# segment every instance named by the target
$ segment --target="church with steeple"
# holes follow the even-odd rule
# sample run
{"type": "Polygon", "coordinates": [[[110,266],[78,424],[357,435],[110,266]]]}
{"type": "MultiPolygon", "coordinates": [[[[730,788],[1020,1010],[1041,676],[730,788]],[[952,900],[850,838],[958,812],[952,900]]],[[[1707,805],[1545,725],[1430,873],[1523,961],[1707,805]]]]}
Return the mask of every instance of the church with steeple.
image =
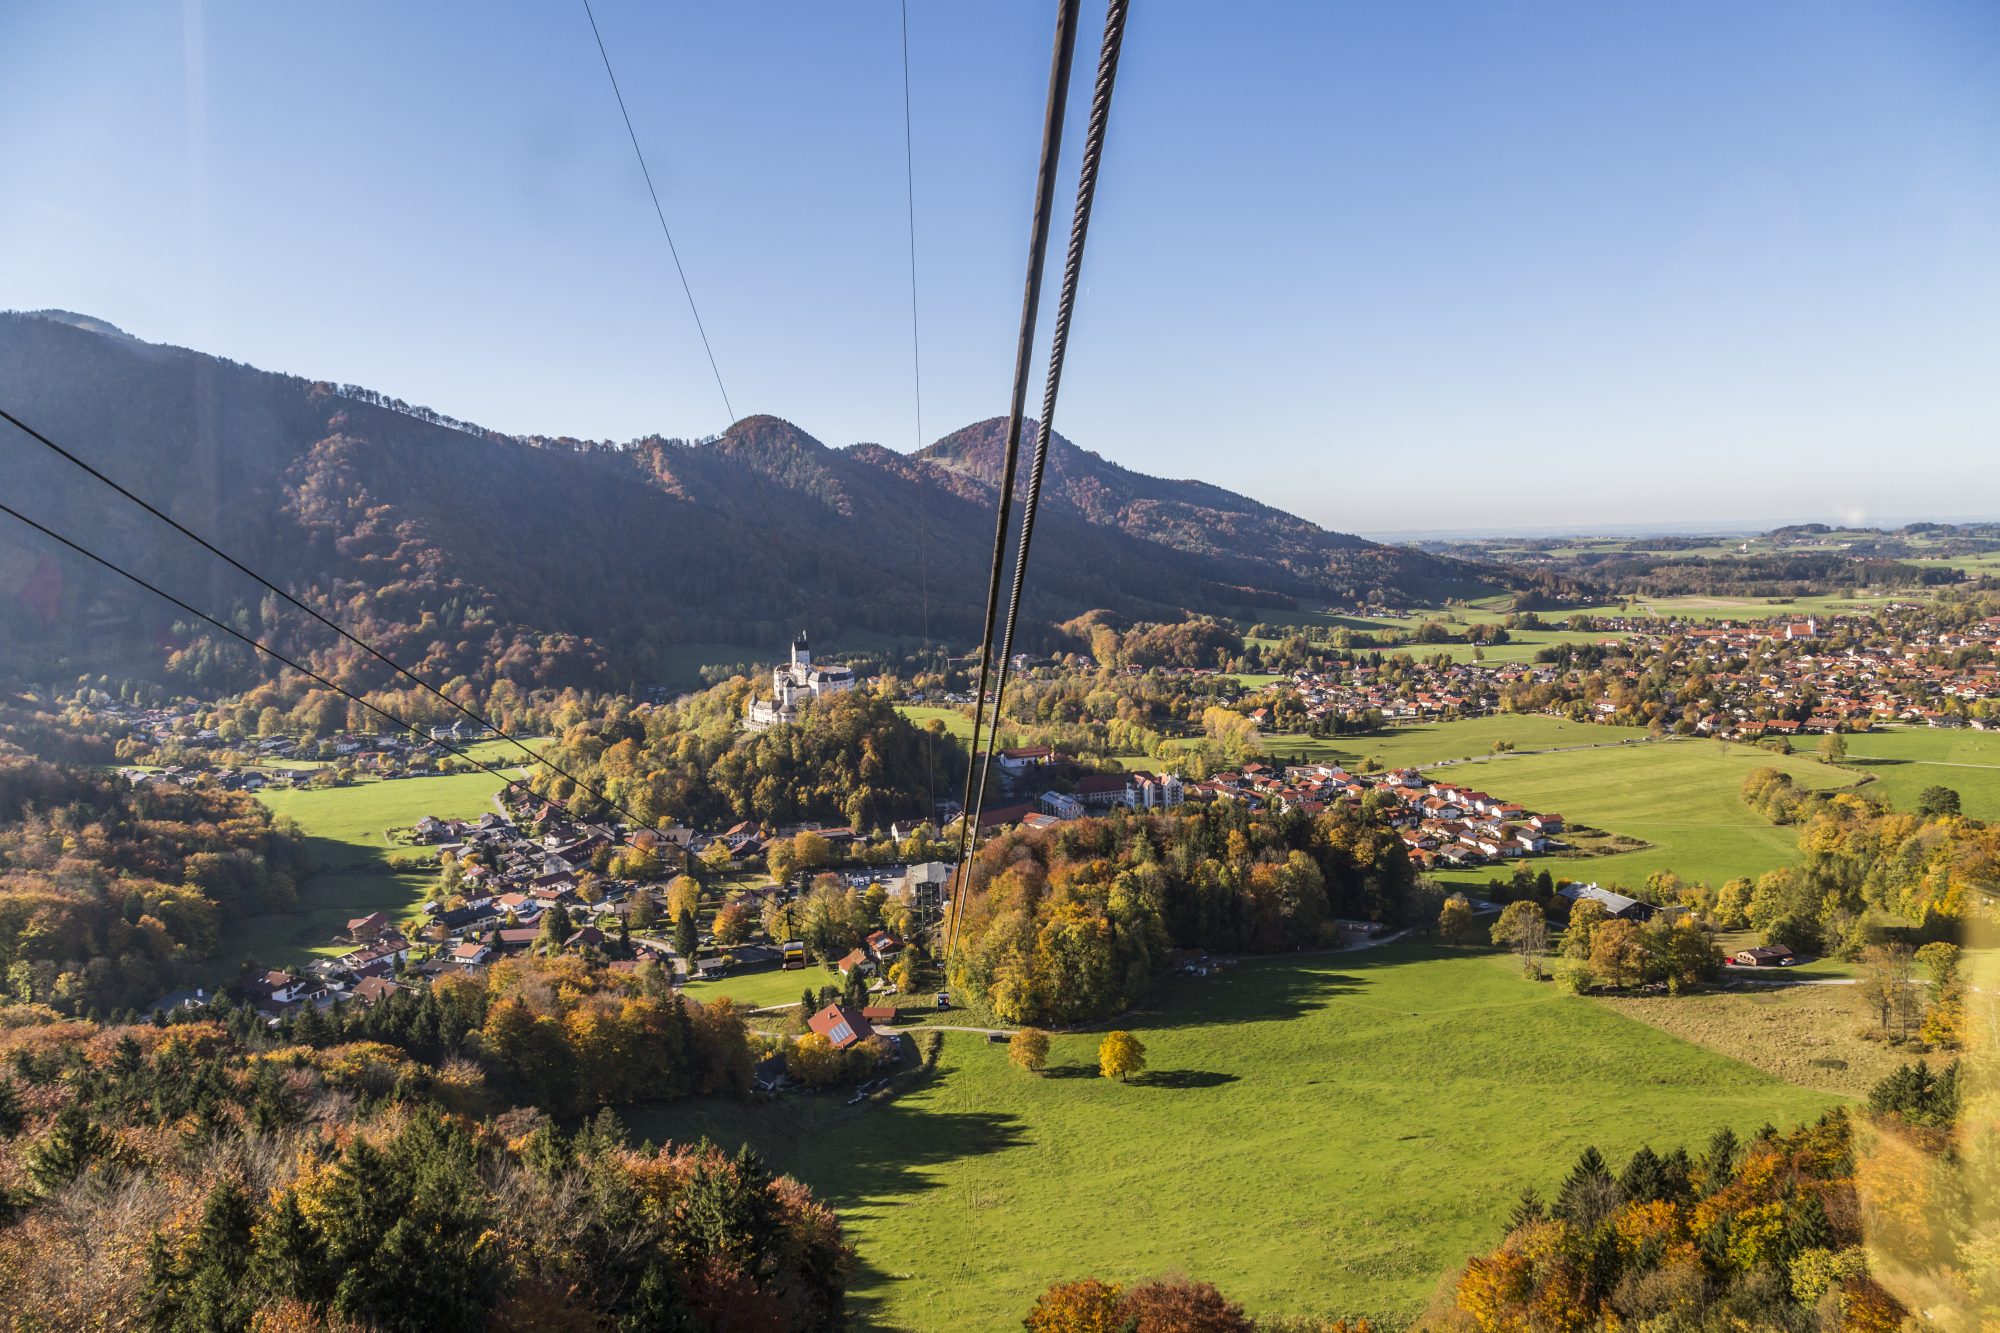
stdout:
{"type": "Polygon", "coordinates": [[[853,690],[856,683],[851,668],[841,665],[813,665],[807,634],[802,630],[792,643],[789,661],[773,669],[773,694],[770,700],[753,700],[745,719],[746,729],[761,730],[777,724],[793,722],[801,705],[820,698],[853,690]]]}

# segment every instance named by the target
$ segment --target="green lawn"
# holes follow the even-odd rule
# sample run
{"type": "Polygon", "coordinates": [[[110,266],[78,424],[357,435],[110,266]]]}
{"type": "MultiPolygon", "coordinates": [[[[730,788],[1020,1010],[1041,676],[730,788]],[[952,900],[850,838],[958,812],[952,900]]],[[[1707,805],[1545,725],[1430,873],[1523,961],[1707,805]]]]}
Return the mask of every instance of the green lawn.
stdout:
{"type": "MultiPolygon", "coordinates": [[[[1480,646],[1480,660],[1485,663],[1531,663],[1542,649],[1560,644],[1597,644],[1609,640],[1622,642],[1628,635],[1593,631],[1575,631],[1564,629],[1542,630],[1517,629],[1510,631],[1510,641],[1503,644],[1480,646]]],[[[1471,661],[1471,647],[1464,645],[1446,645],[1443,650],[1452,653],[1455,660],[1471,661]]]]}
{"type": "Polygon", "coordinates": [[[1824,616],[1839,613],[1878,610],[1893,602],[1914,603],[1929,600],[1930,592],[1921,588],[1889,591],[1804,596],[1780,601],[1746,597],[1695,596],[1655,599],[1642,603],[1642,610],[1649,614],[1678,616],[1690,619],[1725,619],[1752,620],[1788,617],[1824,616]]]}
{"type": "Polygon", "coordinates": [[[779,1005],[797,1005],[805,988],[817,992],[823,985],[840,985],[840,977],[815,964],[802,969],[787,971],[775,966],[729,976],[713,981],[693,981],[682,987],[682,992],[690,998],[706,1002],[726,998],[744,1007],[755,1008],[779,1005]]]}
{"type": "Polygon", "coordinates": [[[1876,779],[1862,790],[1903,810],[1914,809],[1921,790],[1939,784],[1959,791],[1964,814],[1984,820],[2000,819],[2000,733],[1919,727],[1847,736],[1850,768],[1876,779]]]}
{"type": "Polygon", "coordinates": [[[1400,1320],[1416,1313],[1443,1274],[1496,1239],[1522,1187],[1551,1194],[1582,1147],[1595,1143],[1615,1165],[1642,1143],[1700,1145],[1725,1122],[1741,1133],[1812,1116],[1835,1101],[1521,976],[1511,960],[1405,944],[1364,953],[1249,963],[1210,978],[1171,981],[1149,1011],[1128,1021],[1148,1047],[1149,1073],[1125,1086],[1095,1076],[1095,1036],[1056,1037],[1048,1078],[1012,1069],[1004,1045],[948,1033],[936,1077],[889,1104],[856,1112],[832,1096],[754,1105],[687,1103],[627,1115],[636,1134],[656,1139],[708,1136],[730,1147],[746,1139],[836,1207],[861,1253],[853,1302],[862,1327],[928,1330],[1014,1329],[1036,1293],[1051,1281],[1092,1273],[1125,1281],[1176,1270],[1216,1283],[1255,1314],[1347,1311],[1400,1320]]]}
{"type": "MultiPolygon", "coordinates": [[[[1657,869],[1715,883],[1740,875],[1755,875],[1796,858],[1796,830],[1770,825],[1741,802],[1739,789],[1749,771],[1768,766],[1785,770],[1803,786],[1826,788],[1850,785],[1864,772],[1832,768],[1804,754],[1781,756],[1761,748],[1702,740],[1645,741],[1643,730],[1575,722],[1543,715],[1498,715],[1460,721],[1403,727],[1375,735],[1324,739],[1277,733],[1264,737],[1265,752],[1279,759],[1342,763],[1353,770],[1364,757],[1376,757],[1389,767],[1417,766],[1438,777],[1462,780],[1536,811],[1561,814],[1570,821],[1654,844],[1646,849],[1598,857],[1529,859],[1560,877],[1636,885],[1657,869]],[[1490,755],[1491,746],[1500,739],[1514,742],[1517,753],[1490,755]],[[1472,763],[1440,763],[1469,756],[1472,763]]],[[[1439,873],[1443,882],[1477,886],[1501,871],[1482,869],[1439,873]]],[[[1908,772],[2000,778],[2000,772],[1912,766],[1908,772]]],[[[1912,791],[1933,779],[1911,777],[1912,791]]],[[[1975,733],[1932,733],[1971,739],[1975,733]]],[[[1926,739],[1912,732],[1907,745],[1926,739]]],[[[2000,782],[1990,790],[2000,802],[2000,782]]],[[[1887,738],[1853,737],[1856,742],[1887,738]]]]}
{"type": "Polygon", "coordinates": [[[357,871],[319,871],[308,876],[300,886],[298,908],[290,912],[251,915],[225,920],[212,966],[217,979],[233,976],[246,959],[265,967],[303,966],[317,957],[346,953],[353,946],[334,942],[348,920],[380,910],[398,920],[413,913],[424,900],[434,877],[431,873],[392,873],[357,871]]]}

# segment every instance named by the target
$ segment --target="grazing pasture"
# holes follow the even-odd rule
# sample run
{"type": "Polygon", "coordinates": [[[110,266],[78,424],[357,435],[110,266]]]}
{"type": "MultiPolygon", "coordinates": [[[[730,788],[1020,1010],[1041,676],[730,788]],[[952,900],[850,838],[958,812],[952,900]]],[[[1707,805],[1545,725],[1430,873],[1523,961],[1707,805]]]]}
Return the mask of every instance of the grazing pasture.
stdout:
{"type": "Polygon", "coordinates": [[[1960,792],[1963,813],[1984,820],[2000,819],[2000,732],[1915,727],[1858,734],[1846,737],[1849,756],[1845,766],[1874,779],[1862,790],[1903,810],[1915,810],[1919,795],[1927,786],[1945,786],[1960,792]]]}
{"type": "Polygon", "coordinates": [[[1217,1284],[1259,1314],[1345,1311],[1398,1320],[1415,1314],[1443,1274],[1496,1239],[1521,1188],[1552,1192],[1581,1148],[1594,1143],[1615,1163],[1642,1144],[1698,1146],[1724,1123],[1740,1133],[1813,1116],[1839,1098],[1800,1088],[1553,987],[1524,980],[1510,958],[1408,943],[1368,951],[1257,961],[1167,983],[1146,1010],[1121,1021],[1145,1042],[1148,1070],[1124,1085],[1097,1076],[1095,1032],[1054,1037],[1046,1076],[1012,1068],[1005,1047],[973,1034],[947,1033],[936,1073],[888,1104],[850,1109],[839,1096],[798,1096],[750,1106],[696,1102],[638,1110],[626,1118],[638,1137],[752,1142],[776,1168],[798,1175],[839,1210],[861,1255],[853,1299],[859,1325],[877,1328],[980,1330],[1014,1329],[1036,1293],[1051,1281],[1088,1272],[1125,1281],[1175,1269],[1217,1284]]]}

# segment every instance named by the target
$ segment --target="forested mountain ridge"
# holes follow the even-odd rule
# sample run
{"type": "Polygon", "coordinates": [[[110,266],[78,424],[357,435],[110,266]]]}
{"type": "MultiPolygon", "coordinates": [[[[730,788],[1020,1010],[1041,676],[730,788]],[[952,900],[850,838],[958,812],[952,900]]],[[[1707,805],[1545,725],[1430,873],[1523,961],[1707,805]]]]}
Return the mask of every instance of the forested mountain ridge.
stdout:
{"type": "MultiPolygon", "coordinates": [[[[1343,599],[1378,591],[1410,598],[1429,598],[1479,585],[1492,572],[1455,558],[1427,559],[1417,552],[1327,530],[1301,518],[1205,481],[1158,478],[1135,472],[1074,444],[1057,432],[1051,438],[1043,489],[1044,511],[1066,512],[1162,546],[1224,560],[1248,556],[1317,587],[1320,595],[1343,599]]],[[[957,430],[919,453],[919,459],[996,486],[1004,463],[1005,419],[993,418],[957,430]]],[[[1037,425],[1029,420],[1024,433],[1031,442],[1037,425]]]]}
{"type": "MultiPolygon", "coordinates": [[[[914,458],[868,444],[834,450],[776,417],[750,416],[709,442],[646,439],[620,446],[488,432],[369,392],[140,341],[88,316],[0,313],[0,398],[12,412],[432,679],[632,688],[660,681],[675,644],[781,644],[801,625],[819,634],[915,637],[927,598],[933,634],[960,642],[976,634],[989,548],[995,489],[966,440],[993,436],[993,422],[967,429],[914,458]]],[[[1480,567],[1345,538],[1214,487],[1146,479],[1062,444],[1024,612],[1043,625],[1098,607],[1143,619],[1372,593],[1394,600],[1452,590],[1475,578],[1480,567]]],[[[10,639],[9,667],[34,679],[85,672],[160,676],[193,686],[239,685],[265,670],[244,649],[11,522],[0,526],[0,628],[10,639]]],[[[12,431],[0,451],[0,486],[20,508],[249,632],[270,636],[348,683],[382,684],[380,667],[23,436],[12,431]]]]}

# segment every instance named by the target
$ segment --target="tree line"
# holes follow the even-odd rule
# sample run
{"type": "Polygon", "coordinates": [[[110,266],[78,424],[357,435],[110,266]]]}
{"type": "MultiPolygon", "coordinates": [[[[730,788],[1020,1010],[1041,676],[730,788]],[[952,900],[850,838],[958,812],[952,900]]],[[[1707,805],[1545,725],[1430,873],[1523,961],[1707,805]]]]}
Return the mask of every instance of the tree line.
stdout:
{"type": "Polygon", "coordinates": [[[1004,1022],[1065,1025],[1116,1012],[1137,1002],[1176,949],[1266,952],[1323,946],[1338,938],[1337,917],[1397,923],[1435,918],[1438,895],[1419,884],[1399,839],[1375,808],[1337,805],[1313,817],[1297,811],[1254,815],[1241,803],[1225,801],[1169,816],[1128,815],[1068,821],[1048,831],[1014,830],[993,838],[979,852],[948,967],[953,984],[977,994],[1004,1022]]]}
{"type": "Polygon", "coordinates": [[[116,1326],[207,1333],[283,1328],[364,1327],[404,1333],[505,1328],[834,1330],[846,1326],[845,1291],[854,1256],[835,1216],[793,1180],[773,1177],[749,1151],[730,1156],[707,1144],[633,1147],[608,1113],[569,1132],[538,1110],[481,1113],[454,1068],[386,1070],[367,1041],[321,1048],[243,1041],[251,1025],[210,1019],[156,1028],[50,1021],[0,1028],[0,1306],[56,1327],[116,1326]]]}
{"type": "Polygon", "coordinates": [[[22,758],[0,758],[0,936],[0,974],[7,1003],[51,1005],[67,1014],[108,1013],[143,1005],[190,978],[213,955],[224,915],[279,910],[291,905],[305,864],[303,843],[249,796],[161,783],[133,786],[118,775],[22,758]]]}

